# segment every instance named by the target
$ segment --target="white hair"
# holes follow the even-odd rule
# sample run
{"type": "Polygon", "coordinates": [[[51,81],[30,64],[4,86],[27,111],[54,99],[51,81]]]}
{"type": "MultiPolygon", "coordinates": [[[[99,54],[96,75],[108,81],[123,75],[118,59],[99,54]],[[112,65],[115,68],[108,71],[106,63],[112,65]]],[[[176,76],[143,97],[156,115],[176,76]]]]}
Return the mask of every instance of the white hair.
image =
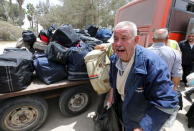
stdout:
{"type": "Polygon", "coordinates": [[[189,34],[194,34],[194,29],[192,29],[189,34]]]}
{"type": "Polygon", "coordinates": [[[137,36],[137,28],[136,24],[130,21],[121,21],[123,22],[119,22],[115,27],[115,30],[117,28],[121,28],[127,26],[131,29],[131,34],[132,36],[131,37],[137,36]]]}
{"type": "Polygon", "coordinates": [[[159,29],[155,30],[153,37],[154,39],[159,40],[166,40],[168,37],[168,30],[165,28],[161,28],[163,29],[159,29]]]}

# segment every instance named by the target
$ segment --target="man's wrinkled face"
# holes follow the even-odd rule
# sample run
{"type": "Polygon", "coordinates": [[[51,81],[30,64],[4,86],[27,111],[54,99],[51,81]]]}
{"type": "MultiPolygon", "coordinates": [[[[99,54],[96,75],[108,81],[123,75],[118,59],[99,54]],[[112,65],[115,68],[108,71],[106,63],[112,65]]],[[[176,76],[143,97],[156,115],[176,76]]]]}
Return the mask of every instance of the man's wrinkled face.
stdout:
{"type": "Polygon", "coordinates": [[[129,27],[123,27],[121,28],[116,28],[114,31],[114,41],[112,46],[114,51],[119,57],[122,61],[127,62],[130,60],[134,52],[135,44],[136,46],[135,37],[131,37],[131,31],[129,27]]]}
{"type": "Polygon", "coordinates": [[[194,34],[189,34],[188,36],[188,40],[190,43],[194,43],[194,34]]]}

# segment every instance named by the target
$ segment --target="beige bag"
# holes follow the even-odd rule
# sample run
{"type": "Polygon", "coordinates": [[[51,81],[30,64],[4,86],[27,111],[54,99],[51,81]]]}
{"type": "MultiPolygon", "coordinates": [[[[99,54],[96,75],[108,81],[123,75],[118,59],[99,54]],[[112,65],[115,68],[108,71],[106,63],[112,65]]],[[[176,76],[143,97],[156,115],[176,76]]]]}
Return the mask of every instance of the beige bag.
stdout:
{"type": "Polygon", "coordinates": [[[84,57],[86,65],[89,78],[94,90],[99,94],[102,94],[108,92],[110,90],[109,77],[110,61],[107,55],[106,51],[96,50],[94,50],[90,52],[84,57]]]}

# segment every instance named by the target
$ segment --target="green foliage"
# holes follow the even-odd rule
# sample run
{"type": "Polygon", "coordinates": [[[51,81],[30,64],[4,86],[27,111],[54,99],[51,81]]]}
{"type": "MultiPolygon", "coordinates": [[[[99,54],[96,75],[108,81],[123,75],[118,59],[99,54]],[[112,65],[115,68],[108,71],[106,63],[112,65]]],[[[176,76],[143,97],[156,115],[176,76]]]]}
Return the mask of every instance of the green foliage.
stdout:
{"type": "Polygon", "coordinates": [[[33,4],[29,3],[28,5],[27,3],[27,8],[26,13],[27,17],[30,22],[30,28],[33,28],[34,24],[34,20],[35,10],[35,6],[34,8],[33,4]]]}
{"type": "Polygon", "coordinates": [[[59,24],[57,25],[66,24],[71,24],[76,28],[81,28],[86,25],[89,24],[95,24],[101,26],[106,26],[110,25],[113,26],[114,24],[114,20],[117,9],[119,8],[128,2],[127,0],[79,0],[60,0],[63,1],[63,6],[51,7],[48,13],[44,13],[40,15],[39,15],[38,19],[40,24],[45,28],[49,27],[52,24],[59,24]]]}
{"type": "Polygon", "coordinates": [[[0,21],[0,40],[16,40],[21,37],[22,31],[22,29],[18,27],[8,23],[4,21],[0,21]]]}
{"type": "Polygon", "coordinates": [[[21,12],[19,7],[18,4],[13,4],[11,1],[9,2],[5,0],[0,0],[0,20],[6,21],[11,23],[15,25],[19,25],[19,26],[23,25],[24,15],[25,15],[24,13],[24,9],[21,8],[21,12]]]}

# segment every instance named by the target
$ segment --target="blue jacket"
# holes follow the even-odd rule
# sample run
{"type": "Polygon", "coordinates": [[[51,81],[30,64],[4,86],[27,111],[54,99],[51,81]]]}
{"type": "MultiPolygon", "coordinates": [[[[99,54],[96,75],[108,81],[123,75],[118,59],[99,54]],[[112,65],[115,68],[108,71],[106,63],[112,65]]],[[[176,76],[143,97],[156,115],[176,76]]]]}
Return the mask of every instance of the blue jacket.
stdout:
{"type": "MultiPolygon", "coordinates": [[[[122,118],[124,125],[126,131],[131,131],[135,128],[140,127],[144,129],[144,131],[158,131],[164,123],[170,116],[170,112],[174,109],[178,107],[178,98],[176,93],[173,89],[173,85],[169,78],[168,68],[164,61],[158,56],[147,49],[137,45],[135,50],[135,59],[125,85],[124,94],[125,92],[125,97],[124,101],[122,105],[122,118]]],[[[118,70],[115,65],[118,58],[116,55],[112,55],[110,59],[111,59],[110,75],[110,82],[113,89],[114,101],[116,103],[121,101],[120,95],[118,93],[116,87],[116,79],[118,70]]]]}

